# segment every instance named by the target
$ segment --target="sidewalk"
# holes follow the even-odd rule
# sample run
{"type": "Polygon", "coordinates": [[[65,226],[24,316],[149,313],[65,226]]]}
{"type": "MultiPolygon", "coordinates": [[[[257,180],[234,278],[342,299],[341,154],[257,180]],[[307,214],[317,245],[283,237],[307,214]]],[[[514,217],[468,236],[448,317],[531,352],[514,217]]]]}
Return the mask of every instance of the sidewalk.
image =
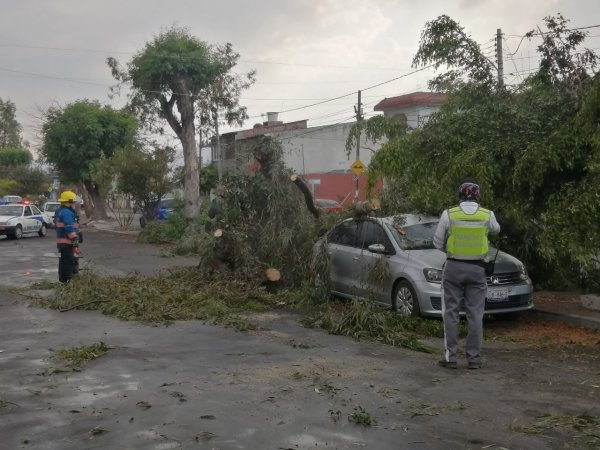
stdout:
{"type": "Polygon", "coordinates": [[[595,309],[584,306],[579,294],[569,293],[541,291],[534,293],[534,307],[533,312],[539,316],[549,320],[556,320],[591,329],[600,330],[600,309],[595,309]]]}

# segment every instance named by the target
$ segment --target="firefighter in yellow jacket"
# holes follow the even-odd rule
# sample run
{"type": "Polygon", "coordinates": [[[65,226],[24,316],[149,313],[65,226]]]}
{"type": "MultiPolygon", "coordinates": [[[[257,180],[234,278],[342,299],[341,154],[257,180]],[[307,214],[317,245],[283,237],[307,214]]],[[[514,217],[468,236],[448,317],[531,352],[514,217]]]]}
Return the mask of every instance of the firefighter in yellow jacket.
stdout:
{"type": "Polygon", "coordinates": [[[466,356],[469,369],[479,369],[481,365],[481,356],[480,352],[483,335],[483,318],[487,293],[487,286],[484,261],[488,253],[488,233],[495,234],[501,230],[493,212],[479,206],[480,186],[474,179],[466,179],[458,187],[459,205],[448,209],[442,213],[434,238],[435,247],[446,252],[447,256],[442,275],[442,311],[444,323],[444,337],[445,351],[439,365],[453,369],[457,368],[458,337],[461,305],[464,305],[469,330],[466,345],[466,356]]]}
{"type": "Polygon", "coordinates": [[[58,200],[61,204],[55,215],[55,223],[57,238],[57,247],[60,254],[58,271],[59,273],[59,281],[65,283],[72,279],[78,265],[76,259],[79,252],[79,226],[74,206],[77,196],[71,191],[64,191],[60,196],[58,200]]]}

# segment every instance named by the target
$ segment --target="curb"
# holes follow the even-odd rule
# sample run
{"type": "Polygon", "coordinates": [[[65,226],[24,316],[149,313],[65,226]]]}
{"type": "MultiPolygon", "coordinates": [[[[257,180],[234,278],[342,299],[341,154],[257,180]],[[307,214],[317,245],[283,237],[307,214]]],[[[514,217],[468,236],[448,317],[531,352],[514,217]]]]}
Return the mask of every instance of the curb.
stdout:
{"type": "Polygon", "coordinates": [[[600,318],[579,316],[580,315],[565,314],[538,308],[535,308],[530,311],[534,314],[545,319],[565,322],[570,324],[595,330],[600,330],[600,318]]]}

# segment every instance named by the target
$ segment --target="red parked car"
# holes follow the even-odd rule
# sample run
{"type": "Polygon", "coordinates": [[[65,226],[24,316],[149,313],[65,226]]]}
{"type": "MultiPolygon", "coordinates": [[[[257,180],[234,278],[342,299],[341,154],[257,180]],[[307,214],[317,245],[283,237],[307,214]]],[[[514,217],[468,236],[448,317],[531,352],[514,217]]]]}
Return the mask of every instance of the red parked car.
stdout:
{"type": "Polygon", "coordinates": [[[338,202],[334,200],[326,199],[315,199],[315,202],[317,206],[326,212],[338,212],[342,210],[342,205],[338,202]]]}

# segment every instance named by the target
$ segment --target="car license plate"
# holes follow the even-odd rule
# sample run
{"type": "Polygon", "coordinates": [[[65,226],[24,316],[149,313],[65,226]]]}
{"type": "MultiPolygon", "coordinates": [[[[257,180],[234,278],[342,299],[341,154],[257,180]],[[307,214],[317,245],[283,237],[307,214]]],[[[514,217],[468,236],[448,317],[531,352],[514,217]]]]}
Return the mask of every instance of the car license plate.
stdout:
{"type": "Polygon", "coordinates": [[[507,301],[509,296],[509,289],[507,288],[488,288],[487,299],[490,302],[500,302],[507,301]]]}

